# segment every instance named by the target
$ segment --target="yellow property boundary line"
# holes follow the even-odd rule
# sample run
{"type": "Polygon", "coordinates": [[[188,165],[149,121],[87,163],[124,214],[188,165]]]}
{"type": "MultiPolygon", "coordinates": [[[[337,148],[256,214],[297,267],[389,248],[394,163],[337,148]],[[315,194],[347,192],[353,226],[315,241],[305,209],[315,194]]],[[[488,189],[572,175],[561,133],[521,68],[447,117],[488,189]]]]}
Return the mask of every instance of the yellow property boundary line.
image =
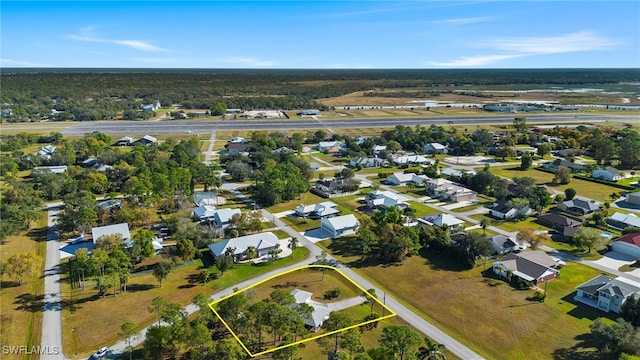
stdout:
{"type": "Polygon", "coordinates": [[[221,298],[210,303],[209,306],[212,310],[242,347],[251,357],[255,357],[282,349],[300,344],[348,330],[396,316],[397,314],[378,299],[372,296],[370,297],[377,303],[390,313],[389,314],[378,318],[340,329],[309,338],[304,339],[293,343],[282,345],[278,347],[253,354],[215,309],[214,305],[235,295],[239,294],[273,279],[280,276],[304,269],[317,269],[324,268],[334,270],[363,292],[363,293],[368,294],[367,290],[362,287],[335,267],[324,265],[305,265],[269,277],[243,289],[221,298]]]}

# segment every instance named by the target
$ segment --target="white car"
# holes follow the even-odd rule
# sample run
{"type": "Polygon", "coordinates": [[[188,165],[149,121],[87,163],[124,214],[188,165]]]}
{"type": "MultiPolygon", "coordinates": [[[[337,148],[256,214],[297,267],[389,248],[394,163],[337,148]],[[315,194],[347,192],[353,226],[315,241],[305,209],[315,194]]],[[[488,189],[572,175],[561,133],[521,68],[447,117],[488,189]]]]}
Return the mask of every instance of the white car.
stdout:
{"type": "Polygon", "coordinates": [[[110,349],[106,347],[102,347],[96,352],[92,355],[90,359],[100,359],[102,358],[109,353],[110,349]]]}

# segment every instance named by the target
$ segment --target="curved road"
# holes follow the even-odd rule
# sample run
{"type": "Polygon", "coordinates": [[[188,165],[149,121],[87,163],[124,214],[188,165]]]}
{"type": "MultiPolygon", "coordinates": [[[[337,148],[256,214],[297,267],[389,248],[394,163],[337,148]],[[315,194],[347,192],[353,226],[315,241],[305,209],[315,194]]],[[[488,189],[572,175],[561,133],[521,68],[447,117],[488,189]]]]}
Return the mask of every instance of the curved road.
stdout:
{"type": "Polygon", "coordinates": [[[290,120],[272,119],[250,120],[195,120],[155,121],[109,121],[56,123],[55,127],[47,123],[25,124],[6,124],[6,129],[25,131],[32,130],[41,130],[45,131],[58,130],[65,135],[81,135],[95,131],[100,131],[110,135],[157,134],[180,134],[190,131],[194,133],[210,133],[216,130],[221,131],[244,130],[285,130],[329,128],[364,128],[387,127],[399,125],[410,126],[421,125],[425,126],[436,125],[446,126],[453,125],[512,124],[514,118],[519,116],[526,117],[528,124],[590,123],[610,121],[636,123],[640,122],[640,116],[617,115],[577,114],[558,114],[554,113],[536,114],[525,114],[490,114],[479,116],[447,116],[387,118],[358,118],[290,120]]]}

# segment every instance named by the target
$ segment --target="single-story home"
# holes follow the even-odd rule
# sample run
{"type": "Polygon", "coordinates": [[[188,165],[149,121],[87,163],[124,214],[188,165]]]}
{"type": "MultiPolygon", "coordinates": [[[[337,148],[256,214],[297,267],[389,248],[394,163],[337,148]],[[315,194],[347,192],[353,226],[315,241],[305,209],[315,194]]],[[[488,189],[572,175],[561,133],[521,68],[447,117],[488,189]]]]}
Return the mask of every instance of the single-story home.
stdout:
{"type": "Polygon", "coordinates": [[[438,143],[429,143],[425,145],[424,146],[424,153],[426,154],[430,154],[447,153],[447,148],[445,145],[438,143]]]}
{"type": "Polygon", "coordinates": [[[243,137],[239,137],[235,136],[237,137],[233,137],[227,142],[232,143],[240,143],[245,144],[250,143],[248,142],[250,141],[243,137]]]}
{"type": "Polygon", "coordinates": [[[225,145],[227,154],[237,154],[245,152],[251,145],[247,143],[237,142],[235,143],[229,143],[225,145]]]}
{"type": "Polygon", "coordinates": [[[305,325],[310,331],[317,332],[323,324],[330,316],[330,311],[327,305],[312,301],[310,300],[313,293],[297,289],[293,289],[290,294],[294,297],[296,305],[305,303],[312,307],[314,310],[309,318],[304,318],[305,325]]]}
{"type": "Polygon", "coordinates": [[[44,166],[34,167],[32,171],[33,174],[36,174],[50,172],[56,174],[60,174],[66,172],[69,168],[65,165],[61,165],[57,166],[44,166]]]}
{"type": "Polygon", "coordinates": [[[543,251],[537,250],[532,251],[525,251],[517,254],[513,253],[508,254],[500,261],[493,264],[492,268],[495,274],[511,280],[511,276],[515,276],[526,281],[532,282],[536,285],[558,277],[559,272],[556,268],[557,264],[554,259],[543,251]]]}
{"type": "Polygon", "coordinates": [[[561,231],[566,227],[577,228],[581,226],[582,222],[557,213],[547,213],[539,216],[537,221],[548,227],[561,231]]]}
{"type": "Polygon", "coordinates": [[[453,168],[446,168],[439,170],[439,172],[441,176],[450,177],[461,177],[466,174],[473,175],[477,174],[475,170],[461,170],[453,168]]]}
{"type": "Polygon", "coordinates": [[[337,204],[330,201],[326,201],[321,203],[309,205],[305,205],[301,204],[294,209],[295,214],[300,217],[319,218],[319,219],[337,215],[341,212],[337,208],[337,204]]]}
{"type": "Polygon", "coordinates": [[[125,136],[125,137],[118,139],[114,144],[114,146],[131,146],[134,141],[135,140],[131,137],[125,136]]]}
{"type": "Polygon", "coordinates": [[[404,156],[399,156],[392,159],[392,160],[397,166],[410,165],[414,164],[418,165],[427,164],[431,164],[433,161],[421,155],[402,155],[404,156]]]}
{"type": "Polygon", "coordinates": [[[574,213],[580,215],[585,215],[590,214],[601,209],[601,204],[596,202],[592,200],[590,201],[582,199],[572,199],[561,203],[557,206],[560,210],[574,213]]]}
{"type": "Polygon", "coordinates": [[[41,156],[42,159],[49,160],[51,159],[52,155],[54,155],[56,151],[56,147],[52,145],[46,145],[48,146],[41,147],[41,149],[36,153],[41,156]]]}
{"type": "Polygon", "coordinates": [[[195,221],[205,222],[209,221],[213,221],[216,210],[215,206],[211,205],[201,205],[199,206],[194,208],[193,211],[193,217],[195,221]]]}
{"type": "Polygon", "coordinates": [[[194,202],[196,206],[201,206],[208,205],[210,206],[217,205],[217,201],[216,200],[217,198],[215,193],[211,192],[202,192],[200,193],[196,193],[192,196],[194,196],[194,202]]]}
{"type": "Polygon", "coordinates": [[[225,208],[223,209],[219,209],[215,212],[213,220],[219,228],[225,229],[230,226],[233,216],[237,215],[241,215],[241,210],[237,208],[225,208]]]}
{"type": "Polygon", "coordinates": [[[126,247],[132,246],[131,240],[131,236],[129,228],[128,223],[120,223],[116,224],[92,228],[92,237],[94,245],[102,236],[109,236],[119,234],[122,236],[122,240],[126,247]]]}
{"type": "Polygon", "coordinates": [[[620,212],[615,212],[613,215],[606,219],[606,223],[611,226],[615,228],[623,229],[627,227],[640,227],[640,218],[636,215],[632,213],[628,214],[618,213],[620,212]]]}
{"type": "Polygon", "coordinates": [[[612,246],[612,250],[621,253],[626,254],[640,260],[640,232],[635,233],[629,233],[622,236],[614,240],[612,246]]]}
{"type": "Polygon", "coordinates": [[[626,202],[630,204],[639,205],[640,205],[640,191],[636,192],[627,194],[625,201],[626,202]]]}
{"type": "Polygon", "coordinates": [[[615,279],[610,278],[602,274],[580,285],[576,288],[577,292],[574,300],[578,301],[606,312],[611,312],[620,313],[622,306],[628,298],[633,294],[636,298],[640,297],[640,284],[631,281],[620,277],[615,279]]]}
{"type": "Polygon", "coordinates": [[[234,258],[234,261],[239,261],[245,259],[247,255],[246,252],[249,247],[253,247],[256,252],[256,257],[268,255],[271,250],[279,249],[280,245],[279,241],[276,235],[271,232],[265,232],[227,239],[208,245],[209,251],[214,257],[226,255],[228,250],[234,258]]]}
{"type": "Polygon", "coordinates": [[[393,185],[406,185],[411,183],[417,186],[421,186],[430,179],[425,175],[420,175],[413,173],[401,173],[397,172],[387,177],[386,180],[387,183],[393,185]]]}
{"type": "Polygon", "coordinates": [[[501,255],[515,251],[519,247],[513,240],[506,236],[502,235],[491,236],[487,237],[487,240],[491,242],[494,250],[494,254],[501,255]]]}
{"type": "Polygon", "coordinates": [[[359,229],[360,224],[356,217],[352,214],[350,214],[341,216],[325,218],[321,219],[321,228],[331,233],[332,238],[337,238],[342,236],[351,234],[355,234],[359,229]]]}
{"type": "Polygon", "coordinates": [[[319,194],[324,197],[330,197],[335,194],[339,194],[347,192],[354,191],[350,189],[358,190],[360,186],[360,182],[356,180],[348,178],[335,178],[330,180],[318,180],[314,186],[311,190],[319,194]],[[349,189],[349,191],[344,190],[349,189]]]}
{"type": "Polygon", "coordinates": [[[557,159],[552,162],[547,162],[542,165],[542,167],[551,170],[555,171],[558,167],[562,166],[567,167],[572,171],[570,172],[577,173],[583,171],[584,167],[584,166],[577,164],[571,162],[563,159],[557,159]]]}
{"type": "Polygon", "coordinates": [[[113,168],[113,166],[104,164],[102,164],[97,167],[96,166],[96,171],[102,173],[107,171],[108,170],[112,170],[113,168]]]}
{"type": "Polygon", "coordinates": [[[157,138],[154,137],[149,135],[144,135],[144,136],[140,138],[133,141],[132,144],[134,144],[134,145],[138,143],[145,145],[149,145],[149,144],[157,142],[157,138]]]}
{"type": "Polygon", "coordinates": [[[465,201],[476,201],[477,197],[477,192],[466,188],[460,184],[441,178],[429,180],[426,184],[427,193],[437,196],[446,201],[462,202],[465,201]]]}
{"type": "Polygon", "coordinates": [[[392,206],[396,207],[399,210],[403,210],[410,205],[395,194],[389,191],[373,190],[365,196],[365,200],[369,208],[374,209],[385,209],[392,206]]]}
{"type": "Polygon", "coordinates": [[[92,167],[97,164],[98,160],[97,158],[91,157],[92,158],[88,158],[82,161],[81,166],[84,167],[92,167]]]}
{"type": "Polygon", "coordinates": [[[374,145],[372,149],[373,154],[377,154],[383,151],[385,151],[387,150],[387,146],[385,145],[374,145]]]}
{"type": "Polygon", "coordinates": [[[450,214],[444,213],[438,214],[425,216],[421,218],[429,225],[441,227],[446,227],[452,232],[458,231],[463,229],[464,225],[464,221],[459,219],[454,216],[450,214]]]}
{"type": "Polygon", "coordinates": [[[612,167],[607,167],[603,168],[600,168],[592,171],[592,177],[598,179],[610,181],[616,181],[622,179],[622,177],[618,169],[616,169],[612,167]]]}
{"type": "Polygon", "coordinates": [[[499,200],[491,206],[489,211],[490,215],[498,219],[513,219],[519,217],[523,217],[529,214],[533,210],[528,206],[524,208],[519,210],[514,207],[509,205],[506,199],[499,200]]]}
{"type": "Polygon", "coordinates": [[[302,116],[317,116],[321,114],[320,110],[314,109],[305,109],[300,112],[301,117],[302,116]]]}
{"type": "Polygon", "coordinates": [[[339,141],[320,141],[318,145],[318,150],[324,153],[329,153],[333,150],[331,149],[337,149],[335,148],[342,150],[346,149],[346,145],[339,141]]]}
{"type": "Polygon", "coordinates": [[[373,157],[358,157],[360,158],[350,160],[348,166],[355,169],[359,164],[362,168],[383,167],[389,167],[389,161],[385,159],[381,158],[373,157]]]}

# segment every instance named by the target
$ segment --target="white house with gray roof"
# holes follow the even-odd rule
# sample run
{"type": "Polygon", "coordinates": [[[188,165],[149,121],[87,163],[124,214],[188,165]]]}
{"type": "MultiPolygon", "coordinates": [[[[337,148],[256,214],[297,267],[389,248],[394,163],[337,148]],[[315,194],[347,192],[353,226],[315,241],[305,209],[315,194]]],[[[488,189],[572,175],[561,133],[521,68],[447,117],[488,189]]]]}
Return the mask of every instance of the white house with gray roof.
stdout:
{"type": "Polygon", "coordinates": [[[598,275],[598,276],[580,285],[576,288],[577,292],[574,300],[578,301],[606,312],[611,312],[620,313],[622,306],[629,297],[633,294],[636,298],[640,297],[640,284],[631,281],[621,277],[613,279],[605,275],[598,275]]]}
{"type": "Polygon", "coordinates": [[[265,232],[227,239],[208,245],[209,251],[215,257],[224,256],[229,250],[235,261],[246,259],[246,254],[247,248],[251,247],[255,248],[257,257],[268,255],[271,250],[279,249],[280,244],[276,235],[271,232],[265,232]]]}
{"type": "Polygon", "coordinates": [[[337,204],[330,201],[309,205],[305,205],[301,204],[294,209],[295,215],[302,217],[319,218],[323,218],[337,215],[341,212],[337,208],[337,204]]]}
{"type": "Polygon", "coordinates": [[[354,234],[358,231],[360,224],[356,217],[352,214],[335,217],[323,218],[321,221],[321,228],[330,233],[332,238],[336,238],[347,235],[354,234]]]}
{"type": "Polygon", "coordinates": [[[307,304],[314,309],[310,317],[305,317],[304,319],[306,327],[315,332],[320,329],[324,322],[328,319],[330,315],[330,311],[327,305],[315,302],[311,300],[313,293],[297,289],[294,289],[289,293],[294,297],[295,301],[295,306],[299,304],[307,304]]]}
{"type": "Polygon", "coordinates": [[[108,236],[120,234],[125,245],[130,242],[131,238],[130,232],[129,228],[128,223],[119,223],[121,224],[116,224],[92,228],[92,237],[94,245],[102,236],[108,236]]]}

